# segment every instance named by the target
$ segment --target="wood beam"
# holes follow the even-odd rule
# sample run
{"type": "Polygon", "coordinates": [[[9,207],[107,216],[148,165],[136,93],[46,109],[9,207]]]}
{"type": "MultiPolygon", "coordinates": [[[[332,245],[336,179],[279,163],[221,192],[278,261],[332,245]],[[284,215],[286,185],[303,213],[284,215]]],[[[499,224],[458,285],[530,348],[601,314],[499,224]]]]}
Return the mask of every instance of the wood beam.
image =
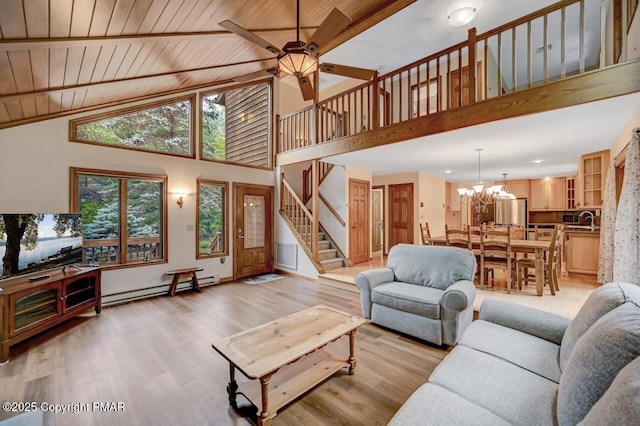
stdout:
{"type": "Polygon", "coordinates": [[[342,32],[328,43],[321,47],[318,51],[319,55],[325,54],[331,50],[361,33],[366,30],[382,21],[416,1],[417,0],[389,0],[384,3],[359,19],[353,22],[342,32]]]}
{"type": "MultiPolygon", "coordinates": [[[[166,33],[112,36],[77,37],[55,38],[6,39],[0,41],[0,51],[16,51],[33,49],[71,48],[76,47],[103,46],[113,44],[129,44],[136,43],[157,42],[198,41],[211,39],[213,37],[238,37],[233,32],[226,31],[213,31],[181,33],[166,33]]],[[[289,32],[296,31],[296,27],[286,28],[258,29],[249,30],[257,35],[284,32],[289,32]]],[[[300,28],[302,30],[314,31],[318,27],[309,26],[300,28]]]]}
{"type": "Polygon", "coordinates": [[[640,92],[640,59],[635,61],[608,67],[544,85],[505,95],[458,108],[443,111],[381,128],[360,134],[283,153],[277,155],[276,164],[278,166],[328,157],[335,155],[376,147],[485,123],[558,109],[630,94],[640,92]]]}

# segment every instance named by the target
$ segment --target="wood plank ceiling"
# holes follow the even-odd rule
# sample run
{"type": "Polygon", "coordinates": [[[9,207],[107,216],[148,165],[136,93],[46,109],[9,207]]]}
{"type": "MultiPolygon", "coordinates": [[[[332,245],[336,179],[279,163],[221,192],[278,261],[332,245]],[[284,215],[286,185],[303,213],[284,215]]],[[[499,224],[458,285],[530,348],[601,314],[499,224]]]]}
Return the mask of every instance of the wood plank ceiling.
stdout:
{"type": "MultiPolygon", "coordinates": [[[[275,55],[219,27],[218,22],[229,19],[279,47],[295,39],[296,13],[296,0],[0,0],[0,129],[68,114],[184,90],[227,83],[242,75],[276,66],[275,55]]],[[[352,24],[330,44],[320,49],[324,53],[396,12],[416,0],[301,0],[301,40],[309,38],[335,6],[353,20],[352,24]]]]}

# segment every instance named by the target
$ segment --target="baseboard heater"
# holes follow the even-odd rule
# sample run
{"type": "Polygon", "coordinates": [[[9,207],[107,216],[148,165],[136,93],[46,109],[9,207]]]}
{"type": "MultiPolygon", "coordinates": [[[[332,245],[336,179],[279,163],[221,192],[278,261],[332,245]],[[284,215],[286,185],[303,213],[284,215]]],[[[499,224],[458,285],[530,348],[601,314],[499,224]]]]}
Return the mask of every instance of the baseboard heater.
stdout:
{"type": "MultiPolygon", "coordinates": [[[[161,295],[167,295],[171,283],[125,291],[102,296],[102,307],[115,306],[133,301],[161,295]]],[[[220,283],[219,275],[215,275],[213,276],[198,278],[199,287],[206,287],[220,283]]],[[[192,283],[190,278],[186,279],[180,280],[177,287],[177,291],[188,290],[192,289],[192,283]]]]}

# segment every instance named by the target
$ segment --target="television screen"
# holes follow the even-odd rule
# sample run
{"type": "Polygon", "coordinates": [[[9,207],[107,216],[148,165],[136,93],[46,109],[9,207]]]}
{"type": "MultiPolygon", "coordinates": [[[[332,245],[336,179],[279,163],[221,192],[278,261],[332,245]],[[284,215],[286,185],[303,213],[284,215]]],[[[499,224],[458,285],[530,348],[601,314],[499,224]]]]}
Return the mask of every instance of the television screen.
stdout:
{"type": "Polygon", "coordinates": [[[82,222],[80,214],[42,214],[0,214],[0,280],[9,278],[18,275],[34,273],[48,270],[82,262],[82,222]]]}

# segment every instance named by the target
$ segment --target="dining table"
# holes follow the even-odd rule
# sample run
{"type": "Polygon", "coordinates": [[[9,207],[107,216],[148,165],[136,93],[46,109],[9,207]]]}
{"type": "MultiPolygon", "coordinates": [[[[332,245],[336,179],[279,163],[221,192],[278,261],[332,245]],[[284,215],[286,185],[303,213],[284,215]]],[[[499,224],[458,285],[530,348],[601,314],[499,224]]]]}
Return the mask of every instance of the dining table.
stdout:
{"type": "MultiPolygon", "coordinates": [[[[515,253],[534,254],[535,266],[535,275],[536,293],[539,297],[543,295],[544,279],[544,260],[547,252],[550,248],[552,242],[545,240],[534,240],[512,239],[510,240],[512,252],[515,253]]],[[[427,239],[431,244],[438,245],[446,245],[446,236],[437,236],[427,239]]],[[[479,250],[480,248],[480,235],[471,235],[471,240],[472,248],[479,250]]]]}

